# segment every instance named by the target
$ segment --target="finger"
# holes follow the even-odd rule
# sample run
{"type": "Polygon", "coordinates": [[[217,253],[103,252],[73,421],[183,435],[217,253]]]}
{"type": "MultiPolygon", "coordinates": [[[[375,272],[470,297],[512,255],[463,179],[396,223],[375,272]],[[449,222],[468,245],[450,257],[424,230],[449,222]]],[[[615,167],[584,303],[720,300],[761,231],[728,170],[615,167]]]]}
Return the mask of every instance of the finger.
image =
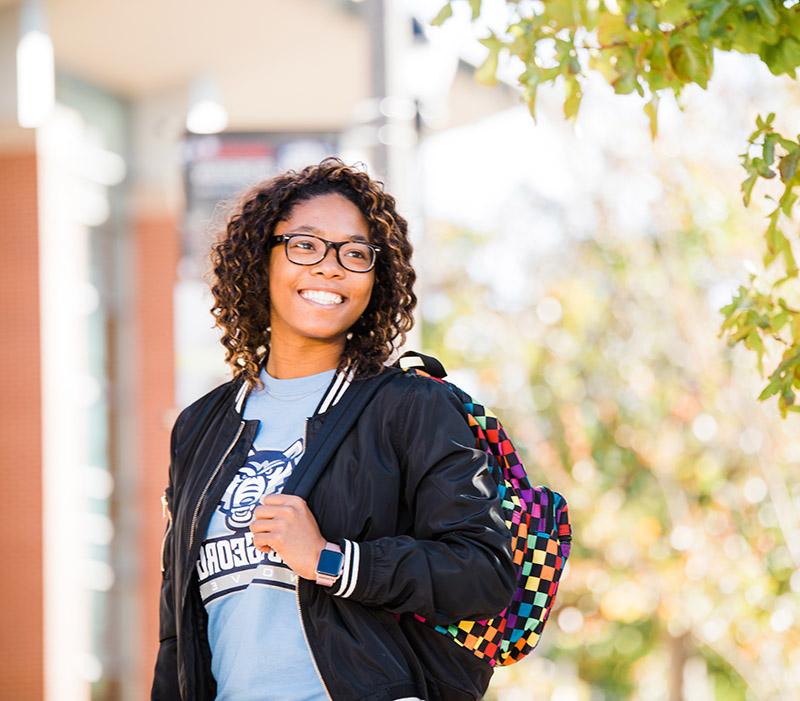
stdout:
{"type": "Polygon", "coordinates": [[[269,552],[273,549],[269,539],[266,534],[258,534],[254,535],[253,542],[254,547],[258,550],[265,553],[269,552]]]}
{"type": "Polygon", "coordinates": [[[255,518],[263,518],[268,519],[275,518],[279,518],[293,513],[293,509],[291,507],[284,505],[262,505],[255,508],[253,513],[255,518]]]}
{"type": "Polygon", "coordinates": [[[276,553],[281,550],[285,542],[284,538],[280,535],[272,533],[259,533],[253,535],[253,546],[258,550],[264,552],[275,551],[276,553]]]}
{"type": "Polygon", "coordinates": [[[305,504],[305,500],[298,496],[294,495],[287,495],[280,493],[275,493],[266,495],[261,498],[261,503],[266,504],[280,506],[296,506],[300,504],[305,504]]]}
{"type": "Polygon", "coordinates": [[[281,519],[255,519],[250,523],[249,528],[252,533],[274,533],[283,530],[281,519]]]}

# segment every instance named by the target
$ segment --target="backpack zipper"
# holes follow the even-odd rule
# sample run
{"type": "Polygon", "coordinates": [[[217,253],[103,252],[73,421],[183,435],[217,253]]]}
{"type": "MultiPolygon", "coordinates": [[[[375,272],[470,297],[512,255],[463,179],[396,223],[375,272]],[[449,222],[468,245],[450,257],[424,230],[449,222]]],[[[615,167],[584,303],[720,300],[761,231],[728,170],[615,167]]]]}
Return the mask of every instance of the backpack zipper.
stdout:
{"type": "Polygon", "coordinates": [[[228,456],[237,442],[245,425],[245,421],[241,420],[236,435],[219,461],[207,482],[198,500],[193,514],[189,538],[188,549],[191,550],[194,541],[198,518],[200,509],[208,490],[218,474],[225,460],[228,456]]]}

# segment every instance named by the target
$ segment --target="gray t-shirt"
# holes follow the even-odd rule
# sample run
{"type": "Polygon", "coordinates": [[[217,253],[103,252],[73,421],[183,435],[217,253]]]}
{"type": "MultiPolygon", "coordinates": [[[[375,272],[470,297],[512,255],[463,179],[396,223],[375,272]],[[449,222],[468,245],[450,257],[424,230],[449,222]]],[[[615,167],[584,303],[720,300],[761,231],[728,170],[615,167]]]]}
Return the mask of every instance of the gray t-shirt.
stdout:
{"type": "Polygon", "coordinates": [[[249,524],[262,496],[280,491],[304,452],[305,419],[312,415],[335,373],[334,369],[308,376],[290,379],[273,379],[263,367],[260,374],[265,390],[251,390],[244,409],[244,419],[260,419],[261,423],[246,462],[231,482],[211,518],[197,565],[201,595],[209,617],[209,640],[212,653],[212,672],[217,683],[217,701],[324,701],[327,696],[313,662],[302,628],[296,596],[296,574],[273,552],[264,555],[253,546],[249,524]]]}

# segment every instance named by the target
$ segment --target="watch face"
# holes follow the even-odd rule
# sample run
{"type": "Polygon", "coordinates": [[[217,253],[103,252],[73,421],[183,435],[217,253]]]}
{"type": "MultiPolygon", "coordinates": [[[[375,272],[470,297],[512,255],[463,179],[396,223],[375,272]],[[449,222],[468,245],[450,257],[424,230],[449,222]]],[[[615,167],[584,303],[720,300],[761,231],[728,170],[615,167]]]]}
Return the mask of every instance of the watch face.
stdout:
{"type": "Polygon", "coordinates": [[[343,562],[344,557],[343,553],[333,551],[325,549],[321,552],[317,567],[317,573],[334,577],[339,576],[343,562]]]}

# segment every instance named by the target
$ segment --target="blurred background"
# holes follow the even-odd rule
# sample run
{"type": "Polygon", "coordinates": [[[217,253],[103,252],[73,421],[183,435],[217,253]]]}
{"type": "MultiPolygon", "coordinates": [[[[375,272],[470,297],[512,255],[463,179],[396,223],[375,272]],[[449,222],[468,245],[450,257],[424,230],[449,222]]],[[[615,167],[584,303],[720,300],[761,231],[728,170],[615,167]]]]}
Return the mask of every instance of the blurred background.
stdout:
{"type": "Polygon", "coordinates": [[[487,49],[476,40],[503,12],[503,3],[485,2],[477,26],[460,10],[442,27],[429,26],[439,3],[392,0],[236,0],[230,3],[74,0],[0,1],[0,206],[3,401],[0,408],[2,611],[0,699],[119,701],[147,698],[156,648],[160,544],[164,530],[159,499],[167,478],[169,432],[179,410],[229,376],[209,308],[207,251],[237,193],[262,178],[336,154],[384,181],[411,225],[420,304],[408,347],[439,356],[455,382],[496,411],[524,457],[533,481],[550,484],[570,501],[575,541],[555,610],[538,649],[523,662],[496,672],[487,698],[499,701],[800,699],[800,506],[798,418],[756,401],[762,382],[752,353],[727,348],[719,337],[720,311],[757,257],[766,207],[742,208],[738,158],[757,113],[799,114],[799,89],[746,57],[719,56],[709,90],[687,89],[680,104],[662,102],[658,140],[652,141],[638,96],[616,96],[604,83],[588,84],[577,123],[564,121],[559,90],[542,90],[535,124],[511,79],[489,87],[474,80],[487,49]]]}

